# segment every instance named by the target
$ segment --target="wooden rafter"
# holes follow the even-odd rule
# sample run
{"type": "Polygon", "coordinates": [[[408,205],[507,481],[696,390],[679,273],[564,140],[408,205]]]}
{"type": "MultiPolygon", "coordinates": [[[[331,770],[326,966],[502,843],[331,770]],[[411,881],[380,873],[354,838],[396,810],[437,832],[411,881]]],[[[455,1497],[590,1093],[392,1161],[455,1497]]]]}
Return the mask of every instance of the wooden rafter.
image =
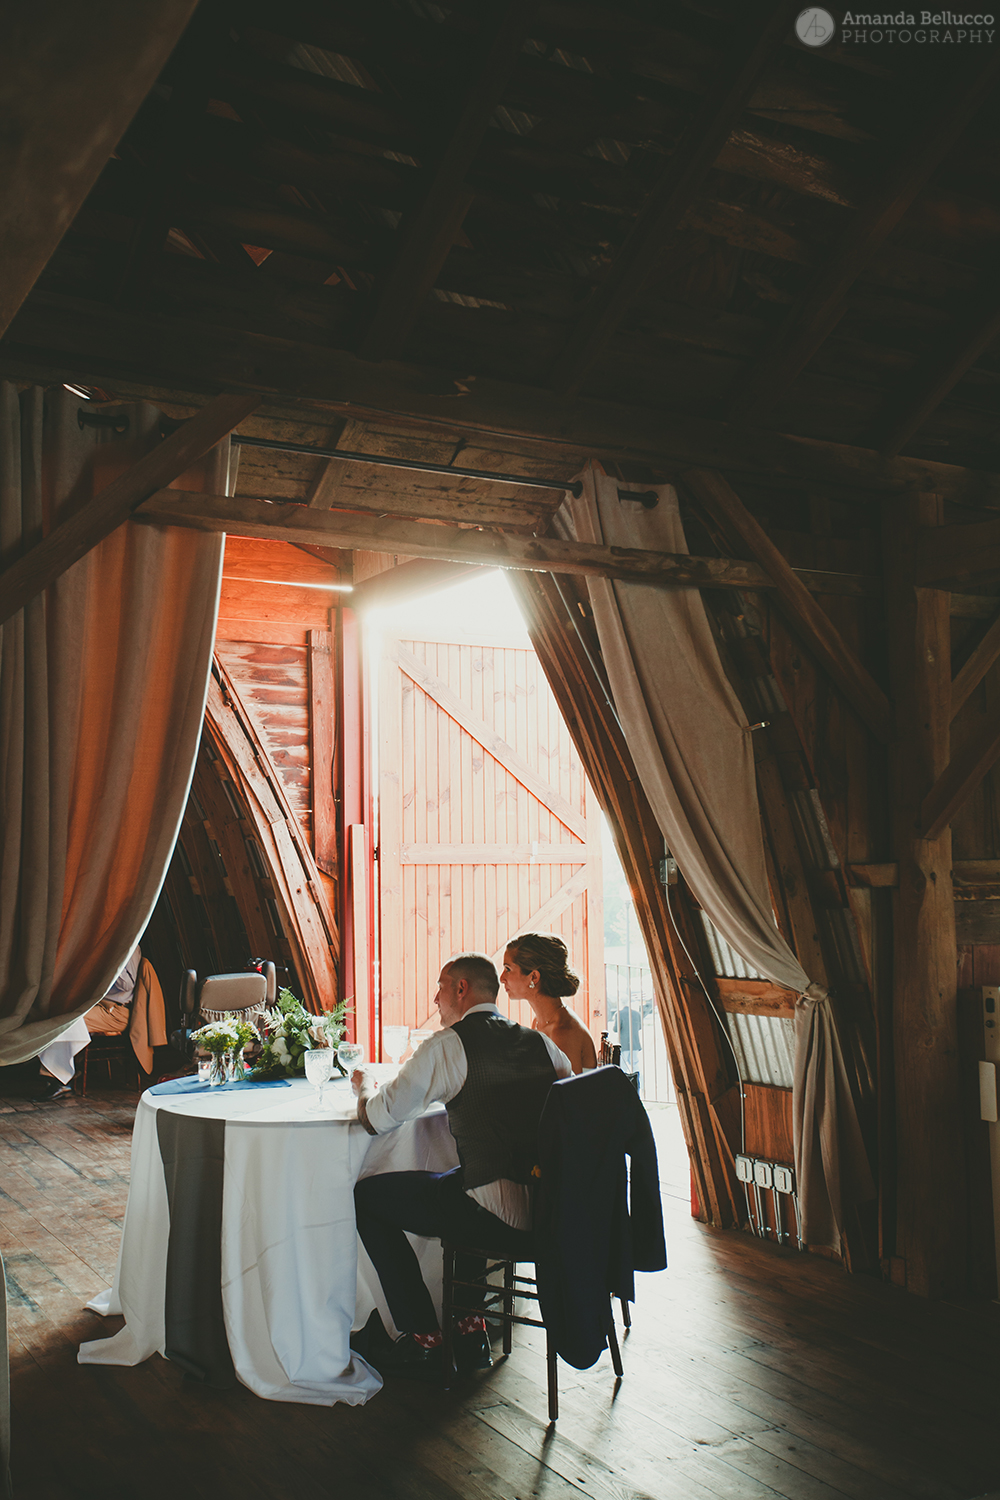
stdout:
{"type": "Polygon", "coordinates": [[[801,298],[790,309],[775,337],[747,372],[742,372],[726,413],[731,420],[754,423],[781,397],[833,330],[845,310],[848,294],[864,268],[869,264],[968,123],[976,109],[1000,75],[1000,56],[992,55],[970,78],[964,71],[944,94],[937,107],[927,113],[919,136],[908,135],[878,189],[833,248],[828,262],[821,266],[801,298]]]}
{"type": "Polygon", "coordinates": [[[937,839],[958,813],[1000,757],[1000,707],[984,718],[971,740],[960,750],[956,752],[923,801],[921,811],[921,833],[928,840],[937,839]]]}
{"type": "MultiPolygon", "coordinates": [[[[775,585],[768,571],[756,564],[741,561],[602,546],[541,537],[486,532],[470,528],[330,512],[316,512],[303,505],[277,505],[246,498],[166,490],[148,498],[136,513],[137,519],[246,536],[379,552],[498,568],[621,578],[673,586],[767,590],[775,585]]],[[[804,573],[803,577],[825,590],[829,575],[804,573]]]]}
{"type": "Polygon", "coordinates": [[[725,532],[749,550],[751,556],[765,568],[776,589],[780,608],[797,634],[827,670],[855,710],[880,741],[888,741],[892,716],[887,698],[822,609],[724,478],[719,474],[701,470],[686,471],[683,483],[725,532]]]}
{"type": "Polygon", "coordinates": [[[768,13],[763,7],[747,6],[752,13],[747,28],[736,38],[716,81],[679,142],[659,183],[649,196],[607,274],[590,299],[570,339],[550,374],[549,385],[564,394],[575,394],[661,258],[667,236],[677,229],[700,191],[718,155],[747,105],[762,71],[787,34],[796,8],[782,0],[768,13]],[[762,15],[767,17],[762,28],[759,23],[762,15]]]}
{"type": "Polygon", "coordinates": [[[335,414],[380,421],[403,418],[460,436],[481,434],[501,448],[505,437],[556,444],[560,452],[640,461],[661,468],[683,464],[767,476],[769,481],[876,492],[931,491],[958,502],[1000,509],[1000,474],[921,459],[883,456],[873,450],[740,427],[719,421],[588,398],[569,403],[549,392],[483,376],[461,392],[455,380],[428,366],[365,363],[345,351],[252,333],[233,334],[186,319],[129,313],[97,303],[46,292],[32,297],[0,347],[0,375],[49,383],[72,380],[157,394],[191,392],[195,380],[232,390],[249,389],[288,400],[307,400],[335,414]],[[198,350],[197,372],[191,366],[191,348],[198,350]],[[137,361],[141,358],[143,381],[136,384],[137,361]]]}
{"type": "Polygon", "coordinates": [[[897,454],[929,418],[980,356],[1000,335],[1000,303],[989,310],[978,306],[966,322],[941,350],[937,350],[931,358],[919,364],[871,435],[872,444],[885,454],[897,454]]]}
{"type": "Polygon", "coordinates": [[[952,718],[956,715],[1000,656],[1000,609],[972,652],[955,675],[952,682],[951,704],[952,718]]]}
{"type": "Polygon", "coordinates": [[[110,0],[94,10],[63,0],[7,18],[0,82],[4,120],[0,168],[0,255],[4,270],[0,285],[0,335],[4,331],[60,241],[176,43],[195,8],[195,0],[159,0],[139,8],[130,0],[110,0]]]}
{"type": "Polygon", "coordinates": [[[176,479],[234,429],[259,403],[255,396],[221,394],[80,509],[0,574],[0,623],[9,618],[130,517],[138,504],[176,479]]]}
{"type": "Polygon", "coordinates": [[[491,6],[492,22],[481,68],[469,78],[460,115],[414,211],[405,216],[398,230],[399,246],[386,277],[377,290],[374,310],[359,345],[363,359],[386,360],[399,356],[421,304],[433,286],[474,197],[464,180],[514,68],[536,0],[498,0],[491,6]]]}

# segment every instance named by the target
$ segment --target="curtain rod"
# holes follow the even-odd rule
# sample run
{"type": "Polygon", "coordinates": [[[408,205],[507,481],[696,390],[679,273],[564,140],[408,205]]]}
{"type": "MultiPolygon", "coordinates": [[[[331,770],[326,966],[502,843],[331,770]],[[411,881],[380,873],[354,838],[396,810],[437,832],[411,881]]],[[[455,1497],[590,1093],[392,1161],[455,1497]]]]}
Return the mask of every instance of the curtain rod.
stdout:
{"type": "MultiPolygon", "coordinates": [[[[565,490],[578,499],[582,493],[582,481],[569,482],[491,471],[481,471],[408,459],[318,447],[311,445],[247,436],[232,432],[230,442],[237,445],[373,465],[398,469],[472,478],[485,481],[551,490],[565,490]]],[[[618,489],[619,500],[635,500],[647,508],[654,507],[658,500],[655,490],[636,492],[618,489]]]]}

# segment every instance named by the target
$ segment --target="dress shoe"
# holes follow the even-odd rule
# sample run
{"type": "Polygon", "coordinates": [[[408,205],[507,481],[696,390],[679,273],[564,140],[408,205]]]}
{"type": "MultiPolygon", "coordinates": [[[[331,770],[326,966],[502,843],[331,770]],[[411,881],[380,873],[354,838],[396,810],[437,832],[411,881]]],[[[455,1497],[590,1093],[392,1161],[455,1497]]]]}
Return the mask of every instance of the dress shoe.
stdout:
{"type": "Polygon", "coordinates": [[[459,1374],[463,1375],[492,1368],[493,1362],[489,1333],[485,1330],[476,1330],[463,1335],[456,1333],[453,1340],[453,1349],[455,1365],[459,1374]]]}
{"type": "Polygon", "coordinates": [[[71,1087],[55,1077],[46,1077],[42,1076],[32,1090],[30,1096],[35,1102],[46,1102],[69,1097],[72,1092],[71,1087]]]}
{"type": "Polygon", "coordinates": [[[411,1334],[405,1334],[394,1341],[385,1330],[379,1313],[374,1311],[364,1329],[351,1336],[351,1348],[375,1368],[383,1378],[397,1377],[439,1384],[443,1382],[444,1359],[442,1346],[426,1350],[411,1334]]]}

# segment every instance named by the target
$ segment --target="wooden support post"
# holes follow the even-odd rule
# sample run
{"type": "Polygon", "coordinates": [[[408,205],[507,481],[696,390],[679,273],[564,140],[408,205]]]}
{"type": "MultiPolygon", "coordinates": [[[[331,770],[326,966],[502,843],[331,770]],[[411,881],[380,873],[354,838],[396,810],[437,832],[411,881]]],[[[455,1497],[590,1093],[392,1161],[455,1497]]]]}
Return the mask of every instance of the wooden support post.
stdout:
{"type": "Polygon", "coordinates": [[[899,884],[894,893],[894,1045],[898,1165],[895,1260],[905,1263],[906,1287],[925,1296],[960,1294],[965,1280],[966,1194],[961,1126],[956,1001],[956,952],[950,828],[931,841],[918,832],[923,800],[949,761],[951,702],[948,593],[914,585],[916,529],[941,522],[941,496],[922,494],[890,501],[884,511],[884,563],[890,664],[895,706],[895,727],[891,750],[892,823],[899,884]]]}
{"type": "Polygon", "coordinates": [[[319,869],[332,876],[338,875],[336,821],[333,787],[334,704],[333,639],[331,632],[310,630],[308,636],[309,721],[312,823],[314,857],[319,869]]]}
{"type": "Polygon", "coordinates": [[[377,1033],[373,1010],[374,996],[371,974],[370,918],[372,913],[370,860],[371,840],[367,837],[363,673],[357,620],[351,609],[342,606],[337,612],[337,627],[335,644],[337,745],[335,779],[339,818],[339,848],[343,878],[340,886],[342,947],[341,998],[350,997],[353,1009],[348,1018],[349,1034],[364,1042],[369,1060],[375,1056],[377,1033]]]}

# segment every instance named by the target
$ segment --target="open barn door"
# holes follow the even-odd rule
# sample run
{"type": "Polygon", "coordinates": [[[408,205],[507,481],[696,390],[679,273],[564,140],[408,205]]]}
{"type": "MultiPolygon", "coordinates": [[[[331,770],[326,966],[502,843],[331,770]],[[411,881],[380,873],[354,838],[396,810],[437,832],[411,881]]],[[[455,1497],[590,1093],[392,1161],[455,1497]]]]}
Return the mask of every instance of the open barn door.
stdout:
{"type": "MultiPolygon", "coordinates": [[[[380,663],[378,884],[379,888],[381,1023],[419,1027],[436,1024],[432,1001],[441,965],[456,951],[473,949],[488,953],[499,964],[508,939],[522,930],[552,931],[563,937],[582,983],[574,1006],[598,1035],[605,1016],[600,815],[596,800],[533,650],[529,647],[425,639],[385,639],[380,663]]],[[[530,1025],[532,1013],[526,1004],[515,1008],[514,1019],[530,1025]]]]}

